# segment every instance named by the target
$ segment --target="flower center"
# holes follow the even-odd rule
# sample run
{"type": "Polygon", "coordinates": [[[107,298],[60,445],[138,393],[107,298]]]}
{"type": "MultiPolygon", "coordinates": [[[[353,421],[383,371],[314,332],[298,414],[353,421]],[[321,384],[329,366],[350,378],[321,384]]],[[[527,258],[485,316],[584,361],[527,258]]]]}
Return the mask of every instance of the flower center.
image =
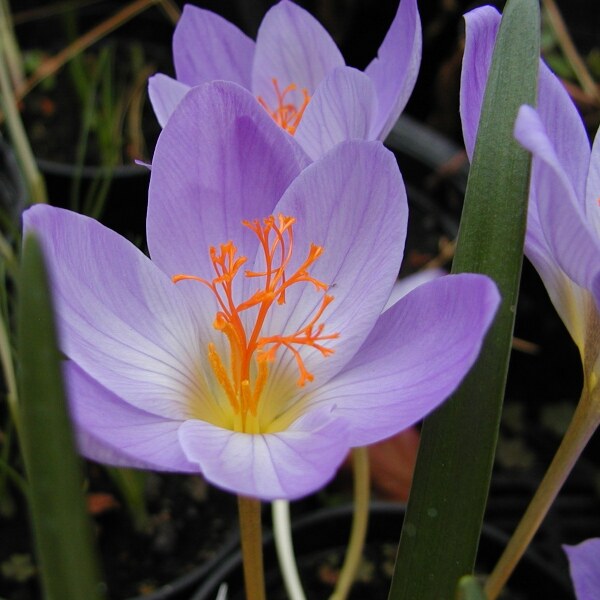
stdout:
{"type": "Polygon", "coordinates": [[[256,97],[258,101],[277,124],[293,136],[302,118],[304,112],[310,101],[311,97],[306,88],[302,89],[303,100],[299,107],[294,103],[285,99],[289,94],[297,89],[296,84],[292,83],[287,86],[283,91],[281,91],[277,79],[273,77],[272,81],[275,91],[277,102],[277,107],[273,110],[261,96],[256,97]]]}
{"type": "Polygon", "coordinates": [[[325,294],[315,313],[306,325],[296,331],[274,335],[263,335],[262,330],[269,313],[285,304],[287,289],[301,282],[312,284],[317,291],[326,292],[329,286],[310,275],[308,269],[323,254],[324,248],[311,243],[307,257],[293,274],[286,272],[293,254],[293,225],[296,219],[280,215],[276,218],[271,215],[264,220],[242,221],[258,238],[265,265],[264,271],[245,271],[245,277],[262,281],[259,289],[248,298],[238,303],[234,300],[233,282],[248,257],[237,255],[237,250],[232,241],[220,245],[220,250],[210,246],[210,257],[216,276],[211,280],[184,274],[173,275],[172,281],[193,280],[204,284],[213,292],[219,307],[213,324],[214,328],[225,336],[229,347],[229,360],[225,362],[212,341],[208,346],[208,356],[212,370],[233,409],[235,430],[255,433],[259,431],[258,412],[260,398],[268,378],[269,364],[273,362],[280,348],[292,353],[299,372],[297,386],[301,387],[315,378],[306,368],[300,350],[304,345],[316,349],[325,358],[335,351],[324,346],[321,342],[338,338],[340,333],[323,334],[324,324],[318,322],[326,308],[334,300],[333,296],[325,294]],[[242,317],[242,313],[254,308],[250,318],[242,317]]]}

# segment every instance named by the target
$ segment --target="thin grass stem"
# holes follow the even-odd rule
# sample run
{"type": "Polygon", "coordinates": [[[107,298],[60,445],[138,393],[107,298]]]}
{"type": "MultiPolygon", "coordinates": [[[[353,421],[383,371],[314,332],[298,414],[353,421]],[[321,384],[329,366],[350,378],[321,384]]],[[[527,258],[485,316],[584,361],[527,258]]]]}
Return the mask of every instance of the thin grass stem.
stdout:
{"type": "Polygon", "coordinates": [[[329,600],[345,600],[348,595],[353,584],[360,564],[367,532],[369,511],[370,491],[370,476],[368,452],[366,447],[352,448],[352,460],[354,476],[354,511],[350,538],[344,562],[334,591],[329,600]]]}

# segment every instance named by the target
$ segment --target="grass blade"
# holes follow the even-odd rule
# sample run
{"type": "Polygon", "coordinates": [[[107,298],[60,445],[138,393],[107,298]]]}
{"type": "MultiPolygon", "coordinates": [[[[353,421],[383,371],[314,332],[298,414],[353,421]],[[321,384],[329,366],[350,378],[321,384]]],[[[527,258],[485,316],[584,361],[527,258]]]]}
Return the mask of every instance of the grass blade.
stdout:
{"type": "Polygon", "coordinates": [[[66,406],[61,371],[61,355],[56,343],[56,333],[48,282],[40,247],[33,235],[25,239],[19,289],[18,322],[18,353],[20,364],[20,382],[22,444],[30,490],[30,506],[38,560],[41,566],[43,586],[47,600],[96,600],[102,598],[93,549],[91,530],[83,498],[83,482],[66,406]]]}

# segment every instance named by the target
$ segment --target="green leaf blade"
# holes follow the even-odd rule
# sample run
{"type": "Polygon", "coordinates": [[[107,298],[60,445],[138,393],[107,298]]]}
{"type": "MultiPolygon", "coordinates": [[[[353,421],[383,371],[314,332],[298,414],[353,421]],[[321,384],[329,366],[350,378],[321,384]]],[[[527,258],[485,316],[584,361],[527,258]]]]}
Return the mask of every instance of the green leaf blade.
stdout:
{"type": "Polygon", "coordinates": [[[536,0],[509,0],[505,9],[489,76],[462,217],[453,271],[486,273],[496,281],[502,297],[502,303],[494,323],[487,336],[477,363],[456,392],[443,406],[426,420],[422,432],[421,444],[390,595],[392,600],[452,600],[460,576],[472,573],[491,476],[509,359],[521,268],[526,221],[530,158],[513,138],[513,128],[518,108],[523,104],[534,104],[539,56],[539,8],[536,0]]]}
{"type": "Polygon", "coordinates": [[[36,239],[29,235],[25,240],[19,288],[19,301],[17,317],[22,433],[22,446],[30,488],[30,504],[37,554],[41,567],[45,597],[49,600],[99,600],[102,596],[93,548],[91,529],[83,497],[83,480],[67,411],[61,371],[62,358],[57,345],[51,297],[41,249],[36,239]]]}

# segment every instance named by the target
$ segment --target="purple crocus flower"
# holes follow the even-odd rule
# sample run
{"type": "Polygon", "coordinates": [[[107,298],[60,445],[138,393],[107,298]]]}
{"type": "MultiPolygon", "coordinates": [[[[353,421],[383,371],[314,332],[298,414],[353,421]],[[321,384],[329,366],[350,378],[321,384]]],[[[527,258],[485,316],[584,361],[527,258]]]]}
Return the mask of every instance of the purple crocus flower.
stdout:
{"type": "Polygon", "coordinates": [[[596,600],[600,594],[600,538],[594,538],[585,541],[575,546],[564,545],[563,547],[569,560],[571,578],[573,582],[576,594],[577,600],[596,600]]]}
{"type": "MultiPolygon", "coordinates": [[[[600,346],[597,338],[600,325],[600,220],[600,135],[596,139],[592,150],[581,118],[559,79],[541,61],[539,74],[537,110],[527,106],[521,107],[516,120],[515,135],[518,141],[533,154],[533,158],[525,249],[527,255],[538,271],[558,312],[579,349],[590,391],[595,387],[600,370],[600,346]]],[[[467,34],[461,86],[461,115],[467,152],[472,155],[484,90],[500,18],[496,9],[485,7],[466,14],[467,34]]]]}
{"type": "Polygon", "coordinates": [[[90,458],[111,464],[178,472],[201,472],[214,484],[237,493],[265,499],[302,497],[330,480],[350,447],[370,444],[410,426],[442,402],[453,391],[473,363],[498,304],[497,287],[486,277],[466,274],[442,277],[423,285],[386,308],[402,257],[407,221],[406,192],[393,156],[378,142],[346,141],[312,164],[295,140],[272,121],[251,95],[235,83],[215,82],[192,89],[173,113],[160,136],[153,159],[149,195],[147,237],[151,260],[127,241],[88,217],[49,206],[35,206],[24,213],[25,228],[40,235],[53,280],[69,395],[81,449],[90,458]]]}
{"type": "Polygon", "coordinates": [[[311,14],[289,0],[282,0],[267,12],[260,26],[255,42],[232,24],[213,12],[189,5],[185,6],[174,35],[173,46],[176,80],[161,74],[150,79],[149,94],[158,119],[163,127],[176,105],[191,87],[214,80],[232,81],[250,90],[276,122],[295,137],[312,159],[316,159],[339,142],[348,139],[384,140],[400,115],[414,87],[420,62],[422,44],[420,22],[416,0],[402,0],[395,17],[377,55],[363,72],[346,66],[342,55],[329,34],[311,14]]]}

